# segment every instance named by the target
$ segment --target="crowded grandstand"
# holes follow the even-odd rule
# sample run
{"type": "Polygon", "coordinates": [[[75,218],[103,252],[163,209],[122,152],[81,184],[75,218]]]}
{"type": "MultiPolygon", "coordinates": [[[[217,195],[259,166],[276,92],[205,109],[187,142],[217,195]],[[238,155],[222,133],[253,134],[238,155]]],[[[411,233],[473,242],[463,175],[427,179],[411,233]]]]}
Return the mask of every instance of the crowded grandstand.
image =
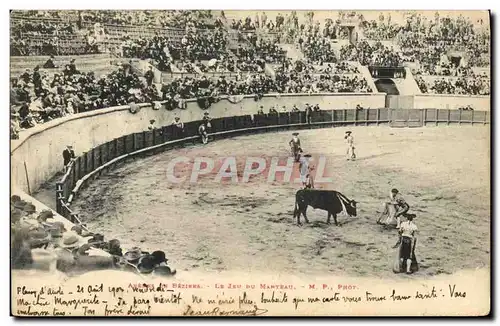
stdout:
{"type": "Polygon", "coordinates": [[[233,17],[222,11],[13,11],[11,15],[11,57],[39,57],[38,61],[21,65],[24,70],[11,69],[12,138],[16,138],[19,131],[62,116],[131,103],[149,103],[163,100],[169,109],[182,107],[182,99],[202,99],[198,103],[217,102],[221,96],[240,95],[261,95],[276,93],[365,93],[378,92],[372,80],[373,75],[365,73],[363,67],[409,68],[416,85],[415,93],[428,94],[490,95],[488,22],[471,20],[461,15],[454,17],[409,12],[394,20],[389,13],[367,19],[364,12],[339,12],[336,18],[316,19],[313,12],[272,13],[259,12],[247,17],[233,17]],[[91,67],[83,71],[79,69],[79,55],[110,54],[105,60],[116,63],[99,76],[91,67]],[[149,72],[137,68],[130,63],[136,58],[150,66],[149,72]]]}

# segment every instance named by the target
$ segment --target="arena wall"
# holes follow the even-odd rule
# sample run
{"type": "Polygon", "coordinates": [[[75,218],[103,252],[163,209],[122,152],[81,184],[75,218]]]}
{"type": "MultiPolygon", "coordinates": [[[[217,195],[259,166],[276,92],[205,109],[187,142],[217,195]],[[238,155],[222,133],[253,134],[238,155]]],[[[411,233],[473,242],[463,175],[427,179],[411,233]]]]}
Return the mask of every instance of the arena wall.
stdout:
{"type": "Polygon", "coordinates": [[[490,111],[490,96],[482,96],[460,95],[431,94],[430,94],[423,94],[419,95],[414,95],[414,108],[419,109],[429,108],[442,109],[457,109],[469,105],[475,109],[473,110],[490,111]]]}
{"type": "MultiPolygon", "coordinates": [[[[11,141],[11,185],[24,191],[28,192],[28,183],[26,173],[29,177],[29,184],[31,191],[37,189],[48,179],[63,169],[62,152],[68,143],[74,146],[76,156],[101,144],[122,136],[147,130],[150,118],[156,120],[155,126],[162,126],[171,124],[176,114],[185,122],[203,119],[203,112],[195,100],[188,100],[186,109],[169,111],[162,108],[154,111],[149,104],[141,104],[142,109],[136,114],[129,113],[129,106],[117,107],[94,111],[57,119],[21,132],[20,139],[11,141]]],[[[385,94],[348,94],[326,94],[304,95],[298,94],[277,96],[266,95],[258,101],[254,100],[253,96],[246,96],[238,103],[232,103],[225,98],[212,105],[208,111],[211,117],[215,118],[251,114],[255,114],[260,106],[264,107],[265,112],[274,105],[291,107],[295,103],[301,110],[305,104],[319,104],[322,109],[344,109],[353,108],[358,104],[365,107],[384,107],[385,101],[385,94]]]]}
{"type": "MultiPolygon", "coordinates": [[[[385,93],[354,93],[330,94],[327,93],[323,94],[295,94],[291,95],[285,94],[268,94],[256,102],[253,96],[245,96],[241,102],[232,104],[229,100],[225,99],[213,104],[210,108],[210,112],[211,116],[225,117],[234,115],[255,114],[261,105],[266,113],[274,105],[278,104],[280,109],[284,106],[291,108],[294,104],[302,110],[307,103],[314,105],[318,103],[321,109],[354,109],[358,104],[366,108],[381,108],[385,107],[385,93]]],[[[195,108],[199,106],[194,100],[193,102],[188,103],[188,108],[195,108]]]]}

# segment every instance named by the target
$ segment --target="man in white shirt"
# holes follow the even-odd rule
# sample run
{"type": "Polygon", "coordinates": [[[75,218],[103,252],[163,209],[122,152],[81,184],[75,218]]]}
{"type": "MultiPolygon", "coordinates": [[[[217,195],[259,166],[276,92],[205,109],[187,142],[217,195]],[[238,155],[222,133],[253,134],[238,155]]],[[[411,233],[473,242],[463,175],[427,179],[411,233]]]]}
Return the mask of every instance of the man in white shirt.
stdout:
{"type": "Polygon", "coordinates": [[[407,221],[402,222],[399,229],[400,241],[401,241],[399,255],[400,265],[403,265],[406,260],[406,274],[412,274],[411,267],[412,261],[415,256],[414,252],[416,243],[418,229],[416,225],[413,221],[413,218],[417,216],[414,214],[406,214],[407,221]]]}
{"type": "Polygon", "coordinates": [[[308,180],[308,176],[310,172],[309,166],[311,155],[309,154],[304,154],[306,155],[300,157],[299,161],[300,163],[299,165],[300,177],[304,188],[308,188],[308,184],[310,183],[310,180],[308,180]]]}
{"type": "Polygon", "coordinates": [[[355,147],[354,146],[354,139],[352,135],[351,136],[352,132],[350,131],[346,131],[346,133],[345,138],[348,146],[347,151],[347,160],[355,160],[356,156],[354,152],[355,147]]]}

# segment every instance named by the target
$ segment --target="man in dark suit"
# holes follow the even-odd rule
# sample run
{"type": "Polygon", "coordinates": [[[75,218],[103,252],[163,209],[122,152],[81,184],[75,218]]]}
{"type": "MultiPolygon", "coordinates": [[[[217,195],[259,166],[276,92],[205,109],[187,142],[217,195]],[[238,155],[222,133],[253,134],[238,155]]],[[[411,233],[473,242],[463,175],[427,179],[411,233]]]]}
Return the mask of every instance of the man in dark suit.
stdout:
{"type": "Polygon", "coordinates": [[[33,81],[35,92],[36,95],[39,96],[41,92],[42,84],[41,76],[39,70],[39,68],[41,67],[37,66],[34,68],[33,77],[33,81]]]}
{"type": "Polygon", "coordinates": [[[54,56],[52,55],[45,63],[43,66],[43,68],[50,69],[57,68],[57,67],[54,62],[54,56]]]}
{"type": "Polygon", "coordinates": [[[147,82],[148,87],[152,85],[154,78],[154,74],[152,70],[152,69],[151,65],[148,70],[145,74],[144,76],[147,82]]]}
{"type": "Polygon", "coordinates": [[[71,76],[76,74],[80,74],[81,73],[77,70],[75,62],[75,59],[71,59],[70,62],[69,66],[68,64],[69,75],[71,76]]]}
{"type": "Polygon", "coordinates": [[[63,160],[65,171],[66,172],[67,167],[72,160],[73,159],[75,158],[75,154],[73,150],[71,145],[67,145],[67,147],[63,152],[63,160]]]}
{"type": "Polygon", "coordinates": [[[313,111],[310,105],[306,103],[306,107],[305,111],[306,117],[306,122],[307,124],[311,124],[312,121],[312,117],[313,111]]]}

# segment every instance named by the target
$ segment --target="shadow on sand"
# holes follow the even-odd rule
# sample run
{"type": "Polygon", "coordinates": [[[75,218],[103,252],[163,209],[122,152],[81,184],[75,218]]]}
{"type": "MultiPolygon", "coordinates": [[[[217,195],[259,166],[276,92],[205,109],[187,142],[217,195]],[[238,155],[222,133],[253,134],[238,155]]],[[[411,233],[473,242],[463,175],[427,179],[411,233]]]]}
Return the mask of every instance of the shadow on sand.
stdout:
{"type": "Polygon", "coordinates": [[[368,156],[361,157],[357,157],[356,160],[356,161],[360,161],[367,160],[379,157],[387,156],[390,155],[397,154],[397,152],[385,152],[387,153],[376,154],[368,156]]]}

